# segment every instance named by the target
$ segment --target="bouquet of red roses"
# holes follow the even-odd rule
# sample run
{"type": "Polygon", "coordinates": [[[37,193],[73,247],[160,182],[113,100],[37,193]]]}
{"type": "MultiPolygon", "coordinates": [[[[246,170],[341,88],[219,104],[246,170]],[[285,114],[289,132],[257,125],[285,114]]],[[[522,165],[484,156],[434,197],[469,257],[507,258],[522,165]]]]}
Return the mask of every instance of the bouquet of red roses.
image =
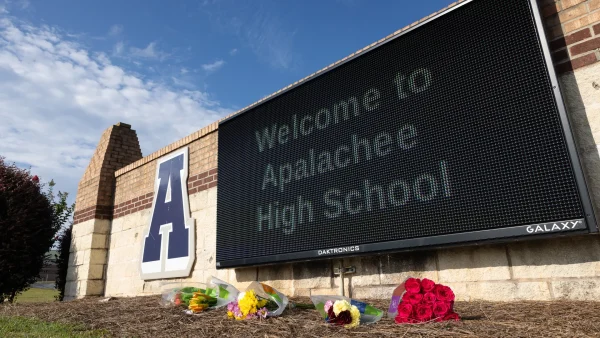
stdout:
{"type": "Polygon", "coordinates": [[[424,278],[423,280],[412,278],[408,278],[404,284],[405,291],[397,308],[397,314],[394,321],[399,324],[408,323],[419,323],[434,320],[438,322],[452,320],[457,321],[461,319],[458,314],[454,312],[453,308],[455,296],[452,290],[447,286],[435,283],[431,280],[424,278]]]}

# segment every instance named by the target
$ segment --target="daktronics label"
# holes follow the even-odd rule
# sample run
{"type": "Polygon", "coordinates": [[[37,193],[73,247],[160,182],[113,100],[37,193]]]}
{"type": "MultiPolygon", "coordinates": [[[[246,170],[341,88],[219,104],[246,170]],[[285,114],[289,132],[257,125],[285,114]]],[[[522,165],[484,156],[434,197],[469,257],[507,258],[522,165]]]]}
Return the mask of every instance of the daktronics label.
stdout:
{"type": "Polygon", "coordinates": [[[566,122],[563,104],[555,95],[547,54],[539,35],[535,2],[527,0],[505,2],[478,0],[463,3],[453,10],[435,19],[221,123],[218,132],[217,260],[220,268],[305,259],[323,256],[348,255],[465,241],[588,229],[587,209],[589,202],[566,122]],[[578,226],[538,232],[537,225],[579,221],[578,226]],[[528,225],[534,231],[522,231],[528,225]]]}
{"type": "Polygon", "coordinates": [[[347,247],[344,247],[328,249],[320,250],[317,251],[317,255],[321,256],[322,255],[341,254],[341,253],[356,252],[360,251],[360,247],[358,246],[351,246],[347,247]]]}

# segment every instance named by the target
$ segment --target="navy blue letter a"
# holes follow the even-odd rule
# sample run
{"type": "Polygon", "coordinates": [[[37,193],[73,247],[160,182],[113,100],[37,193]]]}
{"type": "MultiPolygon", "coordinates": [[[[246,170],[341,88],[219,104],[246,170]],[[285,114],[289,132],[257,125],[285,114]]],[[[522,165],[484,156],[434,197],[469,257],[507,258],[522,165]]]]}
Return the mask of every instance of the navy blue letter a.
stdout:
{"type": "Polygon", "coordinates": [[[195,248],[193,219],[190,219],[187,189],[188,149],[184,148],[159,160],[157,164],[157,174],[155,184],[155,192],[151,217],[149,227],[144,238],[141,269],[142,279],[181,277],[188,277],[194,258],[195,248]]]}

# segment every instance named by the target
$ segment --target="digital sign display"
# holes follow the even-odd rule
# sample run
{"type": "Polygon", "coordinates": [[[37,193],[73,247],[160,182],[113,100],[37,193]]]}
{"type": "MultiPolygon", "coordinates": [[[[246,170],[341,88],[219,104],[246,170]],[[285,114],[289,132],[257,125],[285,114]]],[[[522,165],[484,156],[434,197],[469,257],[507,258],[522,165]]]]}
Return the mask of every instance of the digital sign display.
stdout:
{"type": "Polygon", "coordinates": [[[307,81],[293,87],[220,123],[218,133],[217,268],[222,268],[382,252],[448,244],[541,234],[597,231],[589,199],[553,69],[549,68],[548,51],[535,1],[523,0],[508,1],[474,0],[462,4],[307,81]]]}

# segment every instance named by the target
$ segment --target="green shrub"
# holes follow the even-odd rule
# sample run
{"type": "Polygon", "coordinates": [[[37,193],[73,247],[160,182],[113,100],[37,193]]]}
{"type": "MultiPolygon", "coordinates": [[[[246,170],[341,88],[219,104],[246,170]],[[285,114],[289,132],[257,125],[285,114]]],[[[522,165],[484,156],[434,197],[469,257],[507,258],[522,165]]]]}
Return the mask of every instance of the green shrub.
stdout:
{"type": "Polygon", "coordinates": [[[50,181],[47,193],[42,191],[43,186],[36,175],[32,176],[28,170],[18,168],[15,164],[9,165],[5,164],[4,157],[0,157],[0,235],[0,287],[0,304],[6,299],[11,303],[17,294],[28,289],[36,280],[47,259],[46,254],[54,243],[56,233],[69,218],[73,210],[73,206],[68,206],[66,200],[68,194],[59,192],[56,197],[53,193],[54,182],[50,181]]]}
{"type": "Polygon", "coordinates": [[[68,225],[56,239],[58,243],[58,252],[56,260],[58,271],[56,279],[56,289],[60,292],[56,297],[57,300],[62,301],[64,298],[69,256],[71,242],[72,236],[72,228],[73,224],[72,223],[68,225]]]}

